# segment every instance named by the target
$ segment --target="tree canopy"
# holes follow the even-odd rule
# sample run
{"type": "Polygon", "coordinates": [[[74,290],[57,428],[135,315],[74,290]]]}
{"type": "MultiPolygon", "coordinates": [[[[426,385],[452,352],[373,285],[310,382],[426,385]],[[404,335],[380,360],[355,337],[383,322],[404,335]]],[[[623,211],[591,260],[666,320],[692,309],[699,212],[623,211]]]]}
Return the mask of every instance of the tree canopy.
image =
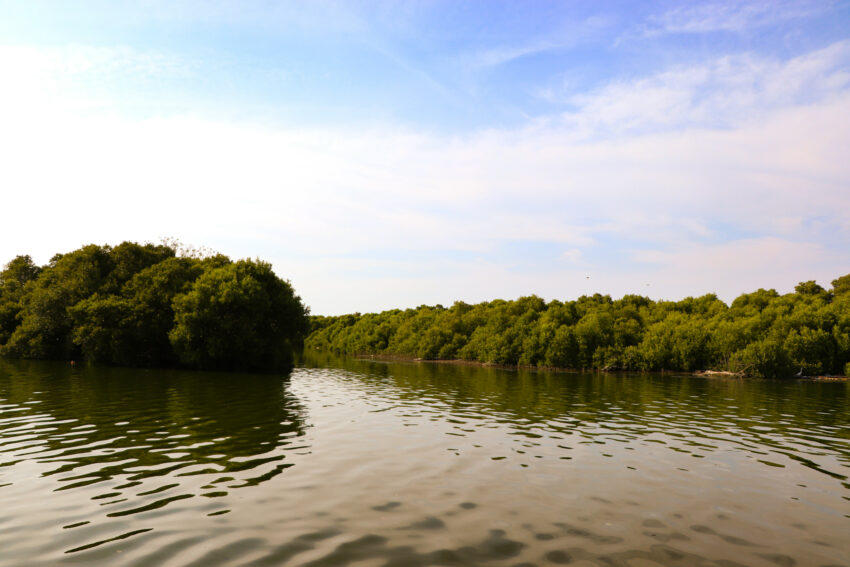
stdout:
{"type": "Polygon", "coordinates": [[[204,256],[183,250],[175,242],[158,245],[125,242],[115,246],[88,245],[68,253],[55,255],[45,267],[36,266],[28,255],[15,257],[0,273],[0,355],[21,358],[74,359],[129,366],[162,366],[181,365],[198,368],[240,370],[274,370],[292,367],[293,349],[301,347],[307,328],[307,310],[289,283],[277,277],[268,263],[257,260],[233,261],[220,254],[204,256]]]}
{"type": "Polygon", "coordinates": [[[46,266],[37,266],[29,255],[16,256],[0,272],[0,355],[23,358],[80,359],[103,363],[139,367],[176,366],[211,369],[273,370],[291,367],[294,353],[306,343],[307,348],[350,354],[372,354],[545,367],[639,370],[726,370],[764,377],[850,373],[850,274],[836,278],[828,290],[813,281],[800,282],[789,295],[763,289],[743,294],[728,305],[712,294],[675,301],[658,301],[632,294],[616,300],[600,293],[567,301],[549,301],[533,296],[470,305],[464,302],[374,313],[308,318],[308,311],[289,283],[275,275],[269,263],[258,260],[233,260],[223,255],[183,248],[173,241],[158,245],[124,242],[116,246],[93,244],[53,257],[46,266]]]}
{"type": "Polygon", "coordinates": [[[511,301],[497,300],[474,305],[458,302],[448,308],[438,305],[375,313],[311,318],[311,331],[305,347],[339,353],[393,355],[434,359],[466,360],[497,364],[584,369],[661,370],[690,371],[707,369],[726,370],[764,377],[850,373],[850,274],[834,280],[830,291],[811,281],[801,282],[792,293],[781,295],[774,290],[760,290],[739,296],[729,306],[712,294],[675,301],[657,301],[631,294],[615,301],[608,295],[581,296],[574,301],[545,301],[535,295],[511,301]]]}

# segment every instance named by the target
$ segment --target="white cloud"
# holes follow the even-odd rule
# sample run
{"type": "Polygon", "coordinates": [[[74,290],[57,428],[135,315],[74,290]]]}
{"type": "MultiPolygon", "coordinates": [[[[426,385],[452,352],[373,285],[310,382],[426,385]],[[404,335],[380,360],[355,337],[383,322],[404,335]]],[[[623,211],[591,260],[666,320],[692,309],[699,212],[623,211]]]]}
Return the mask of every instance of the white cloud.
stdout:
{"type": "Polygon", "coordinates": [[[177,103],[187,107],[188,96],[179,92],[180,85],[199,79],[198,63],[187,58],[157,51],[140,50],[125,46],[109,46],[69,45],[58,47],[0,46],[0,74],[4,88],[0,90],[0,116],[15,123],[23,120],[50,123],[72,117],[115,115],[147,109],[143,114],[159,114],[177,103]],[[170,90],[167,97],[161,96],[166,84],[170,90]]]}
{"type": "Polygon", "coordinates": [[[673,117],[664,129],[612,128],[606,136],[578,136],[557,121],[517,131],[484,131],[469,136],[447,137],[390,129],[289,129],[179,117],[140,121],[96,111],[84,114],[56,103],[65,87],[50,70],[59,65],[50,53],[28,52],[26,65],[0,49],[0,71],[15,79],[0,97],[0,153],[5,159],[0,174],[4,208],[0,260],[30,252],[39,262],[88,242],[115,243],[125,239],[152,240],[171,235],[236,256],[258,256],[272,260],[318,314],[462,300],[473,301],[533,293],[562,298],[599,291],[620,295],[635,291],[668,298],[717,290],[727,298],[759,286],[778,287],[805,279],[837,277],[850,263],[848,251],[850,198],[850,93],[843,73],[848,47],[843,43],[784,64],[757,62],[751,78],[738,76],[748,66],[736,60],[724,71],[722,60],[695,70],[677,69],[670,74],[612,86],[584,99],[572,118],[594,132],[606,124],[640,121],[645,113],[662,122],[667,104],[673,117]],[[524,272],[519,259],[501,252],[504,242],[552,242],[565,251],[524,272]],[[739,117],[721,129],[706,122],[709,110],[739,117]],[[697,97],[706,85],[716,85],[706,98],[697,97]],[[56,97],[40,95],[51,83],[56,97]],[[803,96],[804,84],[814,88],[812,96],[803,96]]]}
{"type": "Polygon", "coordinates": [[[578,136],[591,137],[680,129],[691,127],[727,128],[740,126],[742,122],[761,117],[775,109],[821,101],[837,93],[845,93],[850,83],[850,42],[844,41],[787,61],[780,61],[749,54],[722,57],[699,65],[679,66],[651,76],[628,81],[613,82],[594,92],[571,96],[565,100],[573,109],[563,115],[564,124],[578,136]]]}

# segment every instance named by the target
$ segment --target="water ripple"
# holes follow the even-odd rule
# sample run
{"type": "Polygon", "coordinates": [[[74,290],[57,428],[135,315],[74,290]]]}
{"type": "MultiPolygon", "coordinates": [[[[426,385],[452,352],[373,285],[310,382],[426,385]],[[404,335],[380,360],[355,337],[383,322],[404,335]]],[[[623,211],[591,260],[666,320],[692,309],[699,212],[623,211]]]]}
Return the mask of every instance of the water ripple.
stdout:
{"type": "Polygon", "coordinates": [[[38,363],[0,363],[0,491],[5,511],[0,517],[0,566],[54,565],[63,557],[88,564],[145,566],[226,565],[452,565],[639,564],[772,565],[846,563],[845,542],[850,519],[850,398],[845,384],[722,381],[671,376],[629,376],[531,373],[469,367],[347,361],[313,361],[287,377],[84,368],[38,363]]]}

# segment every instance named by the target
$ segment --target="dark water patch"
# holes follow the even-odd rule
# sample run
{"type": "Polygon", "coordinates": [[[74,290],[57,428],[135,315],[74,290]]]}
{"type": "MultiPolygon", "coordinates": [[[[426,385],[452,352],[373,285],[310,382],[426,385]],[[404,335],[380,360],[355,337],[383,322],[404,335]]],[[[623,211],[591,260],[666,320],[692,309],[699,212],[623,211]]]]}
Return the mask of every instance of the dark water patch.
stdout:
{"type": "Polygon", "coordinates": [[[140,558],[125,564],[129,567],[157,567],[168,564],[173,557],[178,556],[181,552],[197,546],[203,543],[204,537],[184,538],[178,541],[166,544],[159,548],[151,551],[140,558]]]}
{"type": "Polygon", "coordinates": [[[300,554],[315,549],[314,545],[304,540],[296,540],[277,546],[266,555],[250,562],[242,564],[246,567],[278,567],[286,564],[294,557],[300,554]]]}
{"type": "Polygon", "coordinates": [[[386,548],[387,538],[381,536],[370,534],[353,541],[344,543],[340,545],[330,553],[324,557],[308,563],[307,565],[311,567],[330,567],[338,565],[348,565],[353,562],[376,556],[386,556],[387,553],[386,548]]]}
{"type": "Polygon", "coordinates": [[[756,545],[751,542],[736,536],[722,534],[707,526],[699,525],[691,526],[692,530],[699,533],[716,536],[725,541],[734,545],[745,546],[751,546],[756,545]]]}
{"type": "Polygon", "coordinates": [[[173,502],[194,497],[194,494],[184,494],[158,500],[140,507],[108,513],[106,517],[118,517],[141,513],[161,508],[173,502]]]}
{"type": "Polygon", "coordinates": [[[667,526],[664,523],[658,520],[654,519],[648,519],[642,522],[642,526],[646,527],[659,528],[663,528],[667,526]]]}
{"type": "Polygon", "coordinates": [[[780,567],[794,567],[798,564],[794,559],[789,556],[781,554],[757,554],[761,557],[780,567]]]}
{"type": "Polygon", "coordinates": [[[402,529],[423,530],[429,530],[444,529],[446,526],[445,522],[435,517],[431,516],[413,523],[402,529]]]}
{"type": "Polygon", "coordinates": [[[149,532],[153,530],[153,528],[145,528],[131,531],[120,535],[90,543],[85,545],[68,550],[64,553],[75,553],[88,550],[105,544],[126,539],[136,535],[149,532]]]}
{"type": "Polygon", "coordinates": [[[91,497],[92,500],[96,500],[110,498],[121,495],[121,492],[109,492],[111,493],[107,493],[101,494],[91,497]]]}
{"type": "Polygon", "coordinates": [[[614,536],[607,536],[596,534],[582,527],[570,525],[559,522],[554,524],[556,526],[562,529],[562,533],[569,536],[577,537],[589,540],[595,544],[613,544],[622,542],[622,538],[614,536]]]}
{"type": "Polygon", "coordinates": [[[318,542],[338,536],[342,533],[339,529],[327,528],[319,531],[298,535],[295,541],[314,542],[318,542]]]}
{"type": "Polygon", "coordinates": [[[82,521],[80,522],[79,522],[63,526],[61,527],[64,529],[69,529],[86,525],[90,523],[89,521],[82,521]]]}
{"type": "Polygon", "coordinates": [[[560,550],[555,550],[546,553],[545,557],[547,561],[557,564],[568,564],[572,562],[573,558],[570,554],[564,551],[560,550]]]}
{"type": "Polygon", "coordinates": [[[185,567],[205,567],[211,565],[220,565],[234,562],[248,553],[264,545],[264,540],[257,538],[244,538],[209,551],[200,558],[186,565],[185,567]]]}
{"type": "Polygon", "coordinates": [[[155,494],[163,492],[179,486],[179,483],[169,483],[171,484],[166,484],[150,490],[136,493],[137,496],[143,496],[155,494]]]}

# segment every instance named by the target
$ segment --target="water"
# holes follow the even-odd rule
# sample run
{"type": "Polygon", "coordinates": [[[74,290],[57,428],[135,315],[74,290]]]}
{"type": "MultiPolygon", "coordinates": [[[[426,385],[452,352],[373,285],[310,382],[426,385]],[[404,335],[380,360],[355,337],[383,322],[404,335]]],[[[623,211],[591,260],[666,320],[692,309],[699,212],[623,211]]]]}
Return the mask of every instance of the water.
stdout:
{"type": "Polygon", "coordinates": [[[850,396],[847,383],[744,381],[672,376],[631,376],[517,372],[475,367],[314,359],[287,377],[102,368],[70,368],[64,364],[0,361],[0,566],[81,564],[142,566],[293,565],[330,566],[486,565],[769,566],[850,565],[850,396]]]}

